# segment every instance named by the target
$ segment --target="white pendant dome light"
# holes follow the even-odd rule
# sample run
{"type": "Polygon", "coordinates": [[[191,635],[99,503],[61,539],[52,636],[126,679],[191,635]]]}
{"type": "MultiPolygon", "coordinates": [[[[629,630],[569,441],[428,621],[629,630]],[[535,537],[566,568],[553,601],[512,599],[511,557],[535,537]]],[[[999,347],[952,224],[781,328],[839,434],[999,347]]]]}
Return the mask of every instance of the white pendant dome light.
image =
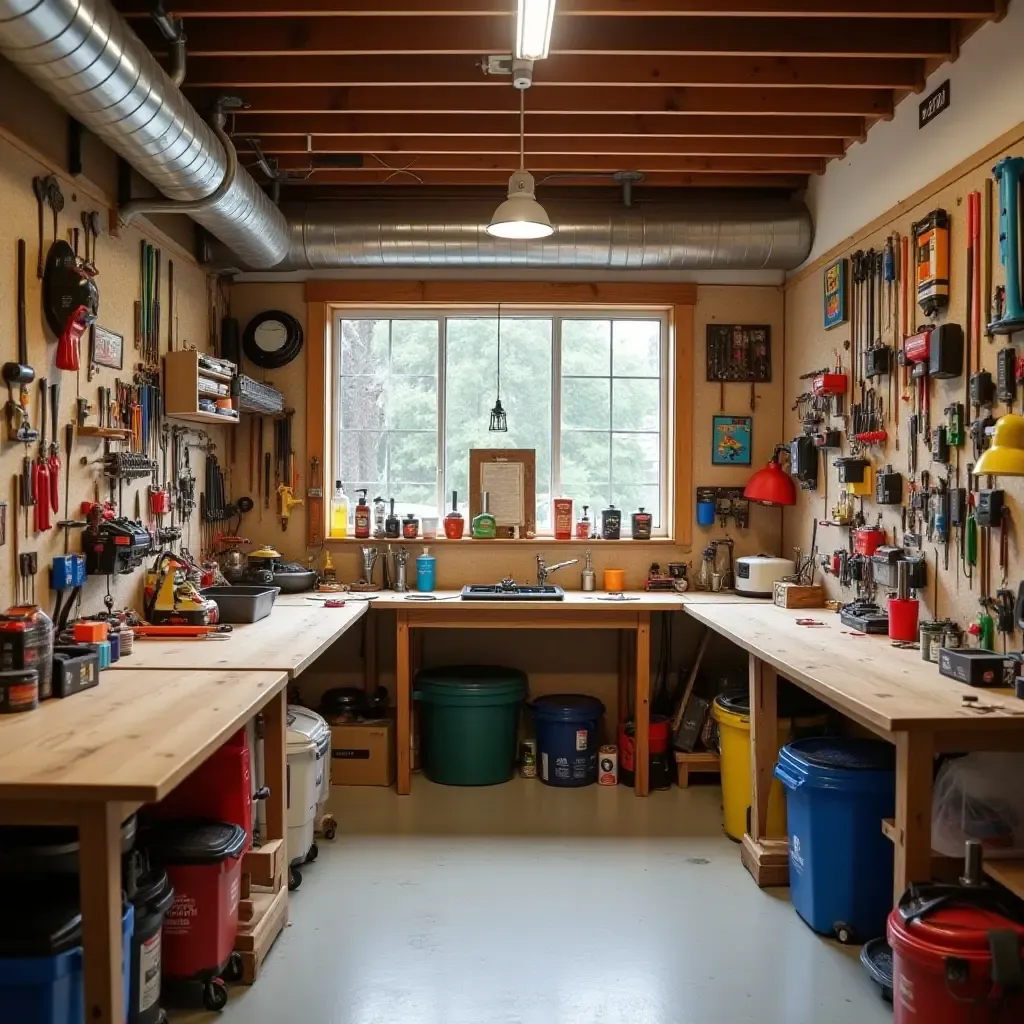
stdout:
{"type": "Polygon", "coordinates": [[[525,170],[524,148],[525,144],[525,113],[524,90],[520,90],[520,158],[519,169],[510,176],[507,199],[498,206],[486,230],[489,235],[501,238],[521,240],[537,239],[550,236],[554,229],[544,208],[536,201],[534,189],[535,185],[533,176],[525,170]]]}

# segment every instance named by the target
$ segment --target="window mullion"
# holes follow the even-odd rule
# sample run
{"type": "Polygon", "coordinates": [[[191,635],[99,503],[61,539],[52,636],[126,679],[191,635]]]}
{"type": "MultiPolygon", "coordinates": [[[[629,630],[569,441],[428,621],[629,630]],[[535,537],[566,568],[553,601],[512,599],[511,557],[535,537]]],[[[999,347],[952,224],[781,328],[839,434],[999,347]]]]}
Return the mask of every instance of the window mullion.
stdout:
{"type": "MultiPolygon", "coordinates": [[[[552,498],[562,496],[561,471],[561,408],[562,386],[561,372],[562,358],[561,346],[562,334],[562,316],[553,316],[552,320],[551,409],[551,451],[550,455],[552,498]]],[[[554,523],[552,518],[552,535],[554,531],[554,523]]]]}
{"type": "Polygon", "coordinates": [[[440,517],[444,518],[446,506],[445,496],[447,475],[446,454],[446,403],[447,381],[447,317],[441,315],[438,319],[438,331],[437,384],[436,388],[437,404],[437,430],[438,464],[436,488],[436,500],[440,517]]]}

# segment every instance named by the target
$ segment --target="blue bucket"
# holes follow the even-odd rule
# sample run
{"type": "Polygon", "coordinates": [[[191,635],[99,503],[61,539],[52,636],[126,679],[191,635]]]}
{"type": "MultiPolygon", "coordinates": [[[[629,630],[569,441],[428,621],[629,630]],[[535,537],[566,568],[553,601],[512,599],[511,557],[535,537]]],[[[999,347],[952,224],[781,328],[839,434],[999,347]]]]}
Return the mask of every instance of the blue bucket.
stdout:
{"type": "Polygon", "coordinates": [[[894,859],[892,845],[882,832],[881,821],[895,812],[894,747],[881,741],[852,738],[817,737],[792,742],[782,748],[774,773],[786,789],[789,842],[790,900],[800,916],[818,933],[837,936],[843,942],[862,942],[885,934],[886,920],[892,906],[894,859]]]}
{"type": "Polygon", "coordinates": [[[579,787],[595,783],[597,778],[598,729],[606,706],[598,699],[587,695],[557,694],[537,698],[530,706],[533,714],[539,759],[540,777],[545,784],[560,787],[579,787]]]}

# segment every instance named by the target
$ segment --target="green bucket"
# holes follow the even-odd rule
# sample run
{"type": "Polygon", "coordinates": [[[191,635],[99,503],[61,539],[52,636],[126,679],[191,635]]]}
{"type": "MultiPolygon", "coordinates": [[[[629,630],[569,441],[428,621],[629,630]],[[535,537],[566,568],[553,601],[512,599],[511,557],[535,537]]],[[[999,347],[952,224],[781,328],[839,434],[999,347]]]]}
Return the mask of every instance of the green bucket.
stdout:
{"type": "Polygon", "coordinates": [[[518,670],[486,666],[458,666],[423,670],[416,675],[413,697],[420,705],[420,739],[422,770],[431,781],[447,785],[478,786],[507,782],[514,773],[520,708],[527,695],[527,676],[518,670]]]}

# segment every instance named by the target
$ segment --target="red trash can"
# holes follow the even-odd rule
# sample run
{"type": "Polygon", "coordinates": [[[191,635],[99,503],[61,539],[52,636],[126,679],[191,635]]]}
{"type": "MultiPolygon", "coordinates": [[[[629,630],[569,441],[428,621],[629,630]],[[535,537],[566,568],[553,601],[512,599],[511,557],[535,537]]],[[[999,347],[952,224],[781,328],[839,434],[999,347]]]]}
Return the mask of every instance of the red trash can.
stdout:
{"type": "Polygon", "coordinates": [[[893,954],[893,988],[894,1024],[1020,1024],[1024,1019],[1024,923],[1003,902],[997,891],[987,887],[965,888],[934,886],[909,889],[888,918],[888,938],[893,954]]]}
{"type": "Polygon", "coordinates": [[[242,858],[248,838],[244,829],[236,824],[206,820],[179,820],[158,823],[147,832],[144,840],[154,863],[165,867],[174,889],[176,899],[164,918],[162,937],[163,978],[168,982],[204,982],[204,1004],[209,1009],[221,1009],[228,997],[220,976],[225,975],[234,980],[240,977],[241,959],[233,951],[238,929],[242,858]]]}

